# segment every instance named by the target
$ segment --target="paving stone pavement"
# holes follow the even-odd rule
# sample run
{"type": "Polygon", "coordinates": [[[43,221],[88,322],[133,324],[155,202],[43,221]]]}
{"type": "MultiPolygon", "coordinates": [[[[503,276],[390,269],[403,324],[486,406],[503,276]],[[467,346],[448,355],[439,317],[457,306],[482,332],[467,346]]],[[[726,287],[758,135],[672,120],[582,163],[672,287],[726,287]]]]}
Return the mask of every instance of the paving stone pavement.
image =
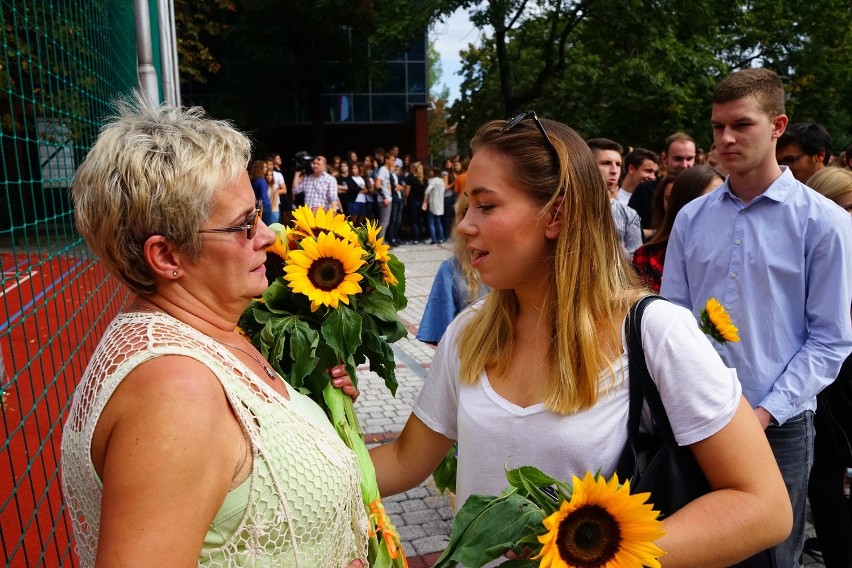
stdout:
{"type": "MultiPolygon", "coordinates": [[[[356,403],[356,409],[368,446],[394,440],[407,420],[422,385],[435,348],[416,340],[415,335],[421,319],[434,277],[440,264],[452,254],[450,242],[442,245],[402,245],[391,250],[406,265],[406,295],[409,303],[400,315],[410,332],[408,337],[393,344],[397,365],[397,378],[399,386],[395,397],[391,396],[381,379],[365,366],[357,370],[358,384],[361,394],[356,403]]],[[[383,499],[386,510],[398,531],[411,568],[426,568],[432,565],[444,549],[449,539],[453,515],[449,497],[439,494],[431,477],[421,485],[405,493],[383,499]]],[[[802,565],[806,568],[824,567],[822,560],[805,554],[802,565]]],[[[814,536],[813,526],[808,523],[807,536],[814,536]]]]}

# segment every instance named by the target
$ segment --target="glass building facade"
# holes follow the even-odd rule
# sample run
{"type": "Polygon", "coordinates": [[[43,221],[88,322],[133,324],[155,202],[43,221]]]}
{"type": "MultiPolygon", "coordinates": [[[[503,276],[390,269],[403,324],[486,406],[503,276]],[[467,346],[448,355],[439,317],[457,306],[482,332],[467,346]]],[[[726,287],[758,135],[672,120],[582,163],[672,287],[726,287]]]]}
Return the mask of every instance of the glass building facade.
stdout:
{"type": "MultiPolygon", "coordinates": [[[[428,100],[428,67],[426,57],[427,37],[424,33],[411,41],[406,51],[393,56],[382,65],[383,69],[356,87],[350,81],[351,74],[347,64],[339,62],[324,63],[320,99],[323,114],[323,120],[326,124],[345,123],[404,123],[410,120],[412,106],[426,104],[428,100]]],[[[310,121],[306,101],[298,100],[295,105],[295,123],[306,123],[310,121]]]]}

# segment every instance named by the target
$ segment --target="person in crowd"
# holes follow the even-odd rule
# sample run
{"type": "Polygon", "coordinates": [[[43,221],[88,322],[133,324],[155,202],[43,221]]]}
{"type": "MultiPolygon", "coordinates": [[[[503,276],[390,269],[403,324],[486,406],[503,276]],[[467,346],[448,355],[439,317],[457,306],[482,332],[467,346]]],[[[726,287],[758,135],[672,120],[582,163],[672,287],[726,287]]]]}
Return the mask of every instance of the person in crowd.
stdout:
{"type": "Polygon", "coordinates": [[[624,205],[627,206],[634,190],[641,183],[648,181],[656,181],[656,175],[659,168],[659,158],[656,153],[644,148],[634,148],[624,159],[624,165],[626,170],[619,189],[617,197],[618,201],[624,205]]]}
{"type": "Polygon", "coordinates": [[[279,191],[278,197],[279,201],[278,207],[279,213],[279,222],[286,225],[290,222],[293,206],[282,171],[282,161],[280,153],[273,153],[267,156],[267,162],[272,161],[272,167],[276,184],[278,185],[279,191]]]}
{"type": "Polygon", "coordinates": [[[394,163],[395,167],[402,169],[404,165],[403,161],[399,154],[400,152],[398,146],[392,146],[388,153],[394,158],[394,163]]]}
{"type": "Polygon", "coordinates": [[[776,157],[778,164],[787,166],[798,181],[805,183],[817,172],[828,165],[832,152],[832,142],[830,136],[823,126],[813,123],[795,123],[788,126],[777,142],[776,157]]]}
{"type": "MultiPolygon", "coordinates": [[[[438,344],[450,323],[465,308],[488,293],[489,289],[482,283],[476,270],[472,267],[470,255],[466,248],[466,240],[453,238],[453,256],[441,263],[435,276],[416,337],[420,341],[434,345],[438,344]]],[[[457,222],[465,216],[469,202],[466,192],[458,193],[456,205],[456,217],[457,222]]]]}
{"type": "MultiPolygon", "coordinates": [[[[511,120],[488,122],[474,135],[467,187],[470,206],[456,228],[482,281],[492,291],[459,315],[450,325],[438,346],[413,413],[396,441],[371,450],[381,494],[389,495],[410,489],[427,477],[447,453],[454,440],[458,440],[457,504],[474,494],[497,495],[507,486],[504,469],[529,464],[556,478],[569,480],[590,470],[610,478],[626,443],[629,381],[623,332],[627,310],[646,293],[623,255],[613,223],[603,180],[591,151],[580,136],[565,125],[526,113],[511,120]]],[[[666,534],[658,542],[669,566],[727,566],[783,539],[790,530],[790,507],[778,469],[759,424],[742,397],[739,382],[721,360],[689,311],[663,300],[650,304],[643,319],[642,339],[650,372],[657,384],[679,444],[691,447],[713,490],[662,521],[666,534]]]]}
{"type": "Polygon", "coordinates": [[[433,167],[429,167],[429,177],[424,194],[424,201],[422,205],[422,210],[427,212],[427,225],[431,239],[430,244],[439,244],[444,242],[443,223],[445,201],[443,197],[446,191],[442,175],[438,176],[438,171],[433,167]]]}
{"type": "MultiPolygon", "coordinates": [[[[695,165],[696,149],[694,139],[688,134],[681,132],[677,132],[666,138],[665,149],[660,153],[661,169],[665,169],[665,175],[676,175],[680,172],[695,165]]],[[[639,184],[635,189],[627,204],[635,210],[640,216],[644,239],[649,238],[653,231],[653,206],[654,196],[657,185],[657,181],[648,181],[639,184]]]]}
{"type": "Polygon", "coordinates": [[[390,229],[391,217],[393,209],[393,198],[396,187],[397,180],[394,171],[394,157],[390,154],[382,154],[383,158],[383,165],[379,168],[374,180],[376,197],[378,207],[380,231],[378,236],[384,238],[386,243],[392,246],[396,245],[392,241],[393,235],[388,233],[390,229]]]}
{"type": "Polygon", "coordinates": [[[663,200],[665,207],[662,221],[648,241],[637,249],[633,258],[633,264],[644,284],[655,292],[659,293],[664,271],[665,255],[668,241],[675,218],[684,205],[701,196],[709,193],[724,182],[724,177],[712,167],[702,165],[682,171],[677,177],[671,176],[665,178],[666,183],[662,190],[663,194],[671,198],[663,200]]]}
{"type": "Polygon", "coordinates": [[[366,155],[363,162],[362,175],[366,183],[368,189],[367,198],[367,216],[370,220],[379,221],[379,216],[378,201],[380,197],[376,191],[375,179],[377,172],[376,163],[371,155],[366,155]]]}
{"type": "Polygon", "coordinates": [[[282,193],[286,193],[286,187],[279,186],[276,180],[274,169],[268,168],[265,174],[265,179],[268,189],[268,197],[270,204],[270,211],[267,217],[270,223],[276,223],[280,222],[280,197],[282,193]]]}
{"type": "Polygon", "coordinates": [[[337,178],[340,174],[341,157],[336,155],[332,157],[332,162],[328,163],[327,170],[332,177],[337,178]]]}
{"type": "Polygon", "coordinates": [[[390,220],[387,232],[387,242],[392,246],[397,246],[401,244],[400,234],[404,207],[404,185],[400,167],[393,162],[390,183],[392,202],[390,220]]]}
{"type": "Polygon", "coordinates": [[[338,188],[335,178],[326,171],[326,158],[320,155],[315,157],[312,162],[312,174],[305,177],[302,172],[298,171],[294,174],[293,189],[293,194],[304,194],[305,206],[310,207],[314,213],[320,208],[330,211],[336,211],[340,209],[338,197],[338,188]]]}
{"type": "Polygon", "coordinates": [[[453,161],[453,170],[455,175],[454,190],[457,196],[463,193],[465,190],[467,174],[467,166],[466,161],[459,157],[453,161]]]}
{"type": "Polygon", "coordinates": [[[350,221],[356,226],[364,223],[367,218],[369,210],[373,204],[370,201],[369,188],[367,184],[367,180],[362,174],[362,168],[360,163],[356,162],[351,165],[350,170],[351,174],[347,180],[348,191],[347,196],[350,221]]]}
{"type": "Polygon", "coordinates": [[[358,154],[353,150],[351,150],[347,152],[347,162],[351,168],[354,164],[359,163],[359,159],[358,154]]]}
{"type": "Polygon", "coordinates": [[[852,325],[848,316],[852,298],[852,224],[841,208],[796,180],[789,168],[776,162],[776,143],[787,125],[784,84],[775,72],[764,68],[751,68],[733,73],[720,82],[713,93],[711,122],[716,145],[729,175],[722,187],[705,198],[688,203],[677,216],[668,243],[661,294],[698,315],[710,297],[719,300],[739,328],[740,342],[714,345],[728,366],[735,368],[745,395],[766,434],[784,478],[794,510],[794,527],[790,537],[772,551],[779,568],[798,567],[804,540],[808,476],[813,459],[813,417],[817,394],[834,380],[852,347],[852,325]]]}
{"type": "Polygon", "coordinates": [[[249,168],[249,176],[255,199],[262,202],[265,214],[264,222],[271,222],[270,214],[271,208],[268,183],[266,179],[267,163],[265,160],[253,160],[249,168]]]}
{"type": "MultiPolygon", "coordinates": [[[[819,552],[826,568],[844,568],[852,566],[852,503],[846,493],[847,469],[852,466],[852,355],[845,360],[835,381],[817,395],[817,408],[814,418],[815,431],[813,464],[808,484],[808,496],[816,536],[805,540],[805,550],[810,553],[819,552]]],[[[838,167],[826,167],[813,175],[806,183],[809,187],[831,200],[852,215],[852,171],[838,167]]]]}
{"type": "Polygon", "coordinates": [[[850,144],[843,153],[844,157],[842,161],[842,166],[852,171],[852,144],[850,144]]]}
{"type": "Polygon", "coordinates": [[[423,210],[422,206],[425,199],[425,179],[423,166],[421,162],[417,161],[410,165],[410,172],[406,178],[405,187],[405,201],[408,214],[408,218],[411,230],[412,244],[419,244],[420,238],[420,234],[423,224],[423,210]]]}
{"type": "Polygon", "coordinates": [[[453,158],[447,158],[444,162],[441,176],[444,183],[444,201],[442,223],[442,233],[445,237],[449,238],[452,233],[454,222],[454,211],[456,199],[455,185],[456,175],[453,165],[453,158]]]}
{"type": "Polygon", "coordinates": [[[711,146],[707,156],[707,165],[714,168],[726,177],[727,176],[727,172],[721,162],[718,150],[715,143],[711,145],[711,146]]]}
{"type": "MultiPolygon", "coordinates": [[[[119,103],[118,116],[110,120],[76,173],[71,189],[76,227],[110,272],[135,294],[131,302],[108,326],[77,388],[63,429],[61,466],[62,484],[81,566],[243,566],[366,566],[368,525],[362,502],[356,456],[342,443],[320,408],[277,375],[235,327],[245,307],[266,289],[265,250],[276,238],[264,223],[245,168],[251,151],[249,139],[226,122],[207,118],[200,108],[155,107],[140,94],[134,102],[119,103]]],[[[346,371],[337,368],[332,382],[340,384],[346,371]]]]}
{"type": "Polygon", "coordinates": [[[651,228],[647,232],[648,235],[653,236],[657,229],[663,222],[670,198],[674,182],[676,178],[676,174],[667,174],[658,180],[652,204],[651,228]]]}
{"type": "Polygon", "coordinates": [[[350,171],[349,164],[346,162],[341,162],[338,167],[338,174],[335,179],[336,179],[338,195],[338,199],[342,213],[348,216],[350,215],[349,208],[349,203],[350,187],[349,189],[350,171]]]}
{"type": "Polygon", "coordinates": [[[824,168],[815,174],[807,181],[807,185],[834,202],[846,211],[852,215],[852,186],[850,186],[850,180],[852,180],[852,171],[838,166],[824,168]]]}
{"type": "Polygon", "coordinates": [[[634,253],[642,243],[642,233],[638,214],[632,209],[617,200],[622,162],[622,146],[613,141],[605,138],[593,138],[586,141],[595,157],[596,162],[605,182],[613,220],[620,240],[628,259],[632,259],[634,253]]]}

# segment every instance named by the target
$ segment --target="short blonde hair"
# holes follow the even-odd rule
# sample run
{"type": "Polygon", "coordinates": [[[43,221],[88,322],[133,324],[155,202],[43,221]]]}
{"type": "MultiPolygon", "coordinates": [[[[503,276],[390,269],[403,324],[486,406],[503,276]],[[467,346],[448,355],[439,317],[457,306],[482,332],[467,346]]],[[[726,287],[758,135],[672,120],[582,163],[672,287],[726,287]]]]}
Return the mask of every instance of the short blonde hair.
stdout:
{"type": "Polygon", "coordinates": [[[162,235],[194,261],[199,257],[202,243],[198,230],[211,213],[213,195],[216,190],[232,185],[245,171],[250,155],[251,142],[228,122],[208,118],[200,107],[182,109],[165,105],[155,106],[137,93],[134,99],[116,101],[117,114],[107,121],[90,151],[76,172],[71,189],[76,226],[92,250],[117,277],[135,293],[150,293],[154,291],[155,276],[143,258],[144,244],[152,235],[162,235]]]}
{"type": "Polygon", "coordinates": [[[838,167],[833,166],[823,168],[811,176],[805,184],[824,196],[836,202],[842,197],[852,192],[852,171],[838,167]]]}

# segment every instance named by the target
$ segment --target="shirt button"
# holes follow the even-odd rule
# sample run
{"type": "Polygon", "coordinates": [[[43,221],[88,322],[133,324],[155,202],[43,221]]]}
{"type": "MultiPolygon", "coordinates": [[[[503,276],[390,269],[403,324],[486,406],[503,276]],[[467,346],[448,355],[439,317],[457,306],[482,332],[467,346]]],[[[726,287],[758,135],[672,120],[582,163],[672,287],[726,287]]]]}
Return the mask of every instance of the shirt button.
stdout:
{"type": "Polygon", "coordinates": [[[736,272],[731,272],[730,276],[732,280],[733,279],[736,279],[736,272]]]}
{"type": "Polygon", "coordinates": [[[741,241],[742,242],[740,239],[736,239],[735,242],[736,245],[741,245],[741,241]]]}

